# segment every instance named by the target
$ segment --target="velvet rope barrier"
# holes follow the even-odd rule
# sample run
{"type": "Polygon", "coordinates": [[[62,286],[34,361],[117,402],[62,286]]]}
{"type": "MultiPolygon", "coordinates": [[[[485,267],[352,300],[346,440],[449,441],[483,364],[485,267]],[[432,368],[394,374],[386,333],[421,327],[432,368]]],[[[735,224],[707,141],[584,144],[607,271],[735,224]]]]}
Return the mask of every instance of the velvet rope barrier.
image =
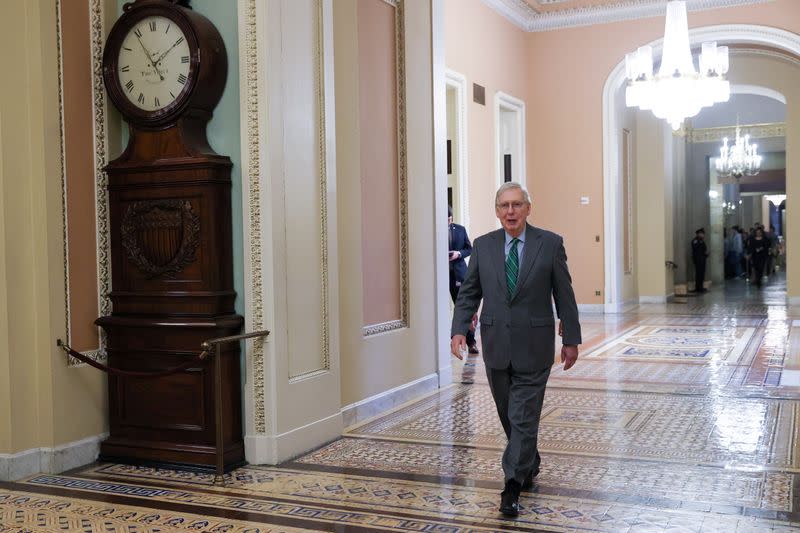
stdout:
{"type": "Polygon", "coordinates": [[[115,376],[139,378],[150,378],[161,377],[171,375],[184,370],[192,366],[202,363],[210,353],[205,350],[200,353],[197,358],[193,358],[175,367],[166,370],[149,372],[127,371],[110,367],[98,362],[83,354],[74,350],[60,339],[57,339],[57,346],[61,348],[67,354],[97,369],[115,376]]]}

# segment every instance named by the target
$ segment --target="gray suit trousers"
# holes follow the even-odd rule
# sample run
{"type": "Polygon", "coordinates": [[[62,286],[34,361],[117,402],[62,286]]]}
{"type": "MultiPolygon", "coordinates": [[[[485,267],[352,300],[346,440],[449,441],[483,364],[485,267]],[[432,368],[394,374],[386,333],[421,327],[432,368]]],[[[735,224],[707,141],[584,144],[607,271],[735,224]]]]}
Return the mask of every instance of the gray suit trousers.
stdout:
{"type": "Polygon", "coordinates": [[[505,369],[486,368],[487,377],[499,416],[508,440],[502,459],[502,465],[506,481],[513,479],[522,484],[528,474],[538,469],[540,460],[537,445],[539,424],[546,384],[550,373],[550,367],[540,370],[520,372],[510,366],[505,369]]]}

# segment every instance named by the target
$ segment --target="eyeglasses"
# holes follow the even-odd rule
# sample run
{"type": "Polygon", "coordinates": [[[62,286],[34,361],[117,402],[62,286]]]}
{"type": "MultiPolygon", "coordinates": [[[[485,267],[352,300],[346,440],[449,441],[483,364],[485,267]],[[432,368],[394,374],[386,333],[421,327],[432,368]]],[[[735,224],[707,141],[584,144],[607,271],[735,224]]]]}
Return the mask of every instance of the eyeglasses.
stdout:
{"type": "Polygon", "coordinates": [[[523,207],[527,205],[525,202],[507,202],[500,204],[496,204],[497,209],[501,211],[506,212],[513,208],[513,210],[517,211],[522,209],[523,207]]]}

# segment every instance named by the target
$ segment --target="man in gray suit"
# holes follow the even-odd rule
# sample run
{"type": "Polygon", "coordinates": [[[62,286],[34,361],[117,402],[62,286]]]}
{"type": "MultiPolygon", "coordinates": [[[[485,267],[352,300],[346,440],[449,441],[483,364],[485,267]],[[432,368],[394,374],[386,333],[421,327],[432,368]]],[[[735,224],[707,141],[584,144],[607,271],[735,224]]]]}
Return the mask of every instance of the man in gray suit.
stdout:
{"type": "Polygon", "coordinates": [[[531,210],[530,195],[519,183],[507,182],[496,193],[496,214],[503,228],[475,239],[466,277],[461,286],[455,308],[451,332],[451,352],[461,360],[466,350],[466,335],[473,315],[483,299],[480,323],[482,347],[488,380],[500,420],[508,439],[502,462],[505,478],[500,510],[505,516],[518,516],[520,490],[530,487],[539,470],[540,457],[537,448],[538,427],[547,379],[554,361],[555,345],[555,325],[552,302],[561,321],[559,329],[563,337],[561,357],[565,370],[571,368],[577,360],[581,334],[578,313],[562,238],[554,233],[528,225],[526,220],[531,210]]]}

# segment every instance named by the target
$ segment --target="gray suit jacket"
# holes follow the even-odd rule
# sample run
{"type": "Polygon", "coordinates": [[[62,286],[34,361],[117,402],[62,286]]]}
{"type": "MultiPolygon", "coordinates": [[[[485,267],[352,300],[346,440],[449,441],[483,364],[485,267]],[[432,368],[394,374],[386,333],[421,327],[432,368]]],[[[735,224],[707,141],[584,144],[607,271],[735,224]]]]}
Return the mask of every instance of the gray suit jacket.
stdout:
{"type": "Polygon", "coordinates": [[[505,233],[502,228],[475,239],[467,274],[459,292],[452,323],[451,335],[465,335],[469,328],[471,318],[483,299],[483,306],[480,318],[483,356],[487,367],[502,369],[511,365],[518,371],[536,371],[553,365],[555,352],[555,324],[552,301],[563,326],[563,344],[581,344],[581,334],[578,311],[567,265],[567,260],[562,238],[554,233],[527,225],[523,257],[514,294],[508,299],[505,271],[505,233]]]}

